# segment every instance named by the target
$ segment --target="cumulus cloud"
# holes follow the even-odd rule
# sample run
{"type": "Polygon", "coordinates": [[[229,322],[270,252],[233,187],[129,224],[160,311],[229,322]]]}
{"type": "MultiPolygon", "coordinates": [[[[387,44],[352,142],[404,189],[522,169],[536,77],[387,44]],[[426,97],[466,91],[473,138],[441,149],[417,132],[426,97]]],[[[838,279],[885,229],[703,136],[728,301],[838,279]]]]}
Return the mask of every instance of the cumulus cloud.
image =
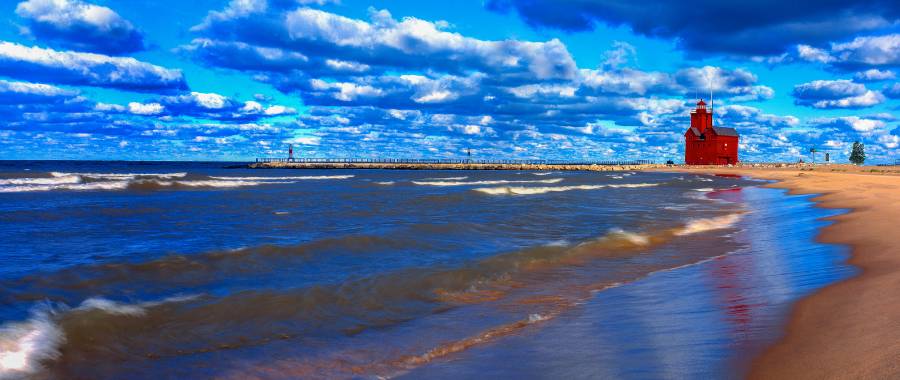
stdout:
{"type": "Polygon", "coordinates": [[[890,70],[869,69],[864,71],[859,72],[854,75],[854,80],[861,82],[875,82],[893,79],[897,78],[894,72],[890,70]]]}
{"type": "Polygon", "coordinates": [[[138,115],[156,115],[161,114],[164,110],[164,106],[158,103],[148,103],[130,102],[128,105],[128,111],[133,114],[138,115]]]}
{"type": "Polygon", "coordinates": [[[486,8],[501,12],[514,12],[531,25],[573,31],[592,30],[598,23],[615,27],[625,25],[640,35],[673,39],[682,48],[693,54],[720,53],[745,56],[782,54],[798,44],[816,46],[833,41],[842,40],[864,32],[870,32],[891,28],[900,18],[900,8],[895,1],[881,0],[863,2],[839,2],[797,1],[789,3],[764,1],[738,2],[703,0],[689,4],[660,0],[631,3],[607,0],[593,1],[565,0],[491,0],[486,2],[486,8]]]}
{"type": "Polygon", "coordinates": [[[27,32],[43,41],[49,42],[62,48],[116,55],[139,51],[144,49],[143,36],[131,23],[109,8],[76,0],[27,0],[18,4],[16,8],[17,15],[28,20],[27,32]]]}
{"type": "Polygon", "coordinates": [[[716,115],[720,123],[726,126],[735,127],[756,128],[762,130],[770,130],[773,128],[785,128],[798,126],[801,122],[797,117],[791,116],[781,116],[764,112],[755,107],[740,105],[727,105],[716,109],[716,115]]]}
{"type": "Polygon", "coordinates": [[[850,129],[857,132],[867,133],[882,129],[886,126],[885,122],[881,120],[869,118],[865,118],[854,116],[849,116],[845,117],[825,118],[815,118],[809,121],[811,124],[821,128],[850,129]]]}
{"type": "Polygon", "coordinates": [[[58,103],[75,101],[79,91],[64,89],[58,87],[45,84],[0,80],[0,104],[8,105],[38,103],[58,103]]]}
{"type": "Polygon", "coordinates": [[[135,91],[166,91],[186,89],[187,85],[181,71],[160,67],[128,57],[112,57],[100,54],[63,51],[37,47],[29,47],[9,42],[0,42],[0,75],[26,80],[48,82],[59,84],[81,85],[114,88],[135,91]]]}
{"type": "Polygon", "coordinates": [[[796,104],[826,109],[835,108],[861,108],[870,107],[882,103],[885,99],[881,93],[867,89],[865,85],[847,80],[817,80],[811,82],[799,84],[794,87],[793,94],[796,104]]]}
{"type": "Polygon", "coordinates": [[[227,11],[237,3],[233,2],[225,11],[212,13],[203,23],[192,29],[201,36],[182,50],[213,66],[268,72],[269,76],[292,76],[298,71],[306,75],[335,77],[365,73],[371,75],[390,70],[428,70],[459,74],[474,70],[500,77],[529,81],[573,78],[576,72],[575,63],[564,45],[556,39],[545,42],[529,42],[514,40],[493,41],[477,39],[442,30],[437,23],[410,17],[397,20],[386,10],[370,10],[370,21],[350,18],[321,10],[304,7],[292,10],[259,6],[255,1],[237,11],[227,11]]]}

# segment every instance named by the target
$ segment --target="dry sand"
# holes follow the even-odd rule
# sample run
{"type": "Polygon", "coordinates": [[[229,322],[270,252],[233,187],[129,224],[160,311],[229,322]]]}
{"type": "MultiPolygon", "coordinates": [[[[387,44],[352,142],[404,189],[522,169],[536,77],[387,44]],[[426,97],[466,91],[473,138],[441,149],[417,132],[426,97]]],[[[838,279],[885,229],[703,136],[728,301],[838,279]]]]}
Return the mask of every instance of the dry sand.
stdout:
{"type": "Polygon", "coordinates": [[[847,209],[852,211],[832,218],[836,223],[823,229],[818,239],[823,242],[849,245],[853,249],[849,263],[861,269],[856,277],[829,286],[798,302],[793,311],[783,339],[765,351],[754,363],[750,377],[764,379],[900,379],[900,167],[860,167],[835,165],[785,168],[764,168],[742,167],[738,168],[680,167],[667,171],[681,171],[736,174],[780,181],[769,186],[789,189],[792,194],[822,194],[814,198],[821,207],[847,209]]]}

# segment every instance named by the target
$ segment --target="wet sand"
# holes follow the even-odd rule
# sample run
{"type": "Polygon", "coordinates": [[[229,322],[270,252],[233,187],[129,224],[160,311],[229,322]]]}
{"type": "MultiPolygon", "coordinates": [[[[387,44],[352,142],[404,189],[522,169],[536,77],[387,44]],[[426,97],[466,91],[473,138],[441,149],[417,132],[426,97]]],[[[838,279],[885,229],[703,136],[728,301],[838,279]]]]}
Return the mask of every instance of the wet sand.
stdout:
{"type": "Polygon", "coordinates": [[[818,238],[820,242],[850,245],[853,253],[848,263],[861,269],[860,275],[825,288],[798,302],[793,311],[783,339],[755,359],[750,378],[771,379],[849,379],[870,378],[877,379],[900,378],[900,234],[900,167],[859,167],[834,165],[779,168],[742,167],[737,168],[679,167],[676,171],[707,173],[735,174],[780,181],[768,186],[789,189],[792,194],[822,194],[814,199],[821,207],[847,209],[851,212],[832,218],[836,223],[824,228],[818,238]]]}

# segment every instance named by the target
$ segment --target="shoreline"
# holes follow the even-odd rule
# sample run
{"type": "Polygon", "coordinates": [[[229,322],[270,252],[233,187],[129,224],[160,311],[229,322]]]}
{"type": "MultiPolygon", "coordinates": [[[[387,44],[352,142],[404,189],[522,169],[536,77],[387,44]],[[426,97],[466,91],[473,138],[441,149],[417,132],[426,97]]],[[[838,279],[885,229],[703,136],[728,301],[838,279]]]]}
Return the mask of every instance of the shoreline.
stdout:
{"type": "Polygon", "coordinates": [[[900,171],[834,165],[830,166],[808,166],[804,168],[712,167],[678,167],[651,171],[663,171],[714,174],[732,174],[777,181],[763,186],[786,189],[791,194],[816,194],[811,200],[819,207],[831,209],[845,209],[849,212],[828,219],[835,223],[823,228],[816,238],[818,242],[847,245],[851,252],[845,263],[859,269],[855,276],[825,287],[799,300],[792,308],[781,338],[755,358],[748,377],[756,379],[895,378],[900,374],[900,256],[900,244],[896,239],[900,224],[900,171]]]}

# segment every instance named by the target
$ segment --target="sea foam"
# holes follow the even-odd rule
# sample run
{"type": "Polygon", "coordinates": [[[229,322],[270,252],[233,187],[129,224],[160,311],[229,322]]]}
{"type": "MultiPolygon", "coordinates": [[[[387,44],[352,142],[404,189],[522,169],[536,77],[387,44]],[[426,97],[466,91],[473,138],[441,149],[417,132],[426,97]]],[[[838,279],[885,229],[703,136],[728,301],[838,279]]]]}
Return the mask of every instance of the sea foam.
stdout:
{"type": "Polygon", "coordinates": [[[734,213],[711,218],[694,219],[688,222],[680,229],[676,230],[675,234],[679,236],[688,235],[708,231],[728,228],[736,224],[742,217],[744,213],[734,213]]]}
{"type": "Polygon", "coordinates": [[[553,178],[555,179],[537,180],[495,180],[473,181],[464,182],[458,181],[413,181],[411,182],[417,185],[438,186],[461,186],[484,185],[496,185],[500,184],[523,183],[521,184],[534,183],[551,184],[561,182],[563,178],[553,178]]]}
{"type": "Polygon", "coordinates": [[[0,326],[0,380],[19,379],[38,373],[42,368],[40,363],[58,358],[60,345],[65,342],[65,333],[55,320],[65,313],[92,312],[103,312],[108,314],[126,316],[139,316],[144,314],[147,309],[168,303],[186,302],[196,299],[198,295],[168,297],[162,300],[128,304],[97,297],[90,298],[82,302],[78,307],[71,309],[64,306],[52,306],[48,304],[41,304],[33,310],[29,319],[24,321],[8,322],[0,326]]]}
{"type": "Polygon", "coordinates": [[[292,183],[303,180],[346,179],[355,177],[352,175],[308,176],[274,177],[206,177],[200,176],[196,179],[187,179],[187,173],[183,172],[173,173],[79,173],[51,172],[49,177],[0,179],[0,193],[25,192],[40,192],[66,190],[71,191],[122,190],[131,188],[148,190],[158,188],[179,187],[197,188],[201,187],[214,188],[230,188],[271,184],[279,184],[292,183]]]}
{"type": "Polygon", "coordinates": [[[517,187],[509,186],[485,188],[477,188],[472,190],[479,192],[492,195],[529,195],[542,194],[554,192],[562,192],[576,190],[593,190],[605,188],[636,188],[657,186],[659,184],[647,183],[638,183],[634,184],[619,184],[597,185],[580,185],[566,186],[544,187],[517,187]]]}
{"type": "Polygon", "coordinates": [[[209,178],[220,180],[251,181],[272,181],[295,180],[314,180],[337,179],[349,179],[354,177],[354,175],[326,175],[324,176],[294,176],[272,177],[235,177],[213,176],[209,178]]]}

